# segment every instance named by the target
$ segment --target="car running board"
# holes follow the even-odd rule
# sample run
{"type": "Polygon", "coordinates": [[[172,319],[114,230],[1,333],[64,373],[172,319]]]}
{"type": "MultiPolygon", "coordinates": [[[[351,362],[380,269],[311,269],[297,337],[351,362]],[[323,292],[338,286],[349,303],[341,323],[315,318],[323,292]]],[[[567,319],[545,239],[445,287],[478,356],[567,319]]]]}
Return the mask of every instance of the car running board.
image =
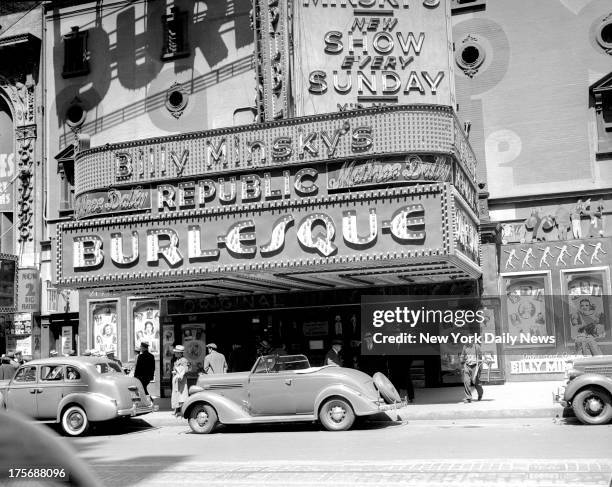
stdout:
{"type": "Polygon", "coordinates": [[[311,421],[315,421],[318,419],[316,415],[308,414],[304,414],[300,415],[299,414],[295,415],[266,416],[254,416],[243,418],[237,418],[231,421],[223,421],[223,423],[228,424],[245,424],[258,423],[281,422],[290,422],[311,421]]]}

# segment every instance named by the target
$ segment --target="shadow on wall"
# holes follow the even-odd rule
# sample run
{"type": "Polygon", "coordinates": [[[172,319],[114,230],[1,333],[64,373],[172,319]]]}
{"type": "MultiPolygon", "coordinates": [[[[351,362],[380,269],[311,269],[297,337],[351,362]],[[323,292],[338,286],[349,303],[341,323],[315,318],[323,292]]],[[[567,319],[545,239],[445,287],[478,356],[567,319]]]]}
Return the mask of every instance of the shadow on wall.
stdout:
{"type": "MultiPolygon", "coordinates": [[[[144,5],[145,13],[138,17],[136,7],[102,9],[100,5],[96,6],[95,18],[92,22],[79,25],[81,31],[88,30],[88,49],[90,53],[90,74],[66,80],[62,79],[62,68],[64,61],[64,46],[62,38],[67,32],[60,24],[60,11],[57,6],[53,12],[53,55],[55,82],[56,87],[66,86],[56,94],[56,112],[59,126],[64,125],[67,107],[77,98],[85,110],[96,112],[96,108],[108,94],[112,81],[118,80],[123,87],[134,90],[148,86],[159,74],[165,65],[161,60],[163,37],[162,16],[165,12],[165,3],[150,1],[144,5]],[[116,31],[105,31],[102,24],[111,16],[116,14],[116,31]],[[111,36],[116,36],[117,42],[111,45],[111,36]],[[137,29],[142,33],[136,34],[137,29]]],[[[176,5],[180,10],[188,12],[190,56],[173,62],[174,72],[194,71],[194,61],[197,48],[201,52],[209,66],[213,67],[227,59],[230,53],[224,37],[233,30],[236,50],[253,44],[253,35],[250,25],[251,2],[247,0],[219,0],[205,3],[186,0],[177,0],[176,5]]],[[[83,131],[92,135],[100,131],[159,108],[165,101],[165,92],[151,94],[146,98],[107,115],[83,127],[83,131]]],[[[252,69],[250,55],[183,83],[189,93],[194,93],[236,75],[252,69]]],[[[71,141],[72,134],[68,131],[60,138],[60,147],[71,141]]]]}

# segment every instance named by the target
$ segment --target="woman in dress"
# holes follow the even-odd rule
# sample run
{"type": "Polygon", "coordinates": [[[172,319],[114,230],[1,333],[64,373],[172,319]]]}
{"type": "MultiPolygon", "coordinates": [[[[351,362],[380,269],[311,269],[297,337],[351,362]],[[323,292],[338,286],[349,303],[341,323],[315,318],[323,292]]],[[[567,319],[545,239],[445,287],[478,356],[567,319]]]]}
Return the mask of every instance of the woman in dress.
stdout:
{"type": "Polygon", "coordinates": [[[184,347],[181,345],[177,345],[173,350],[176,360],[173,367],[172,374],[172,383],[171,406],[173,408],[175,416],[180,416],[180,411],[183,404],[188,396],[187,377],[186,375],[190,367],[190,365],[187,359],[183,357],[184,351],[184,347]]]}

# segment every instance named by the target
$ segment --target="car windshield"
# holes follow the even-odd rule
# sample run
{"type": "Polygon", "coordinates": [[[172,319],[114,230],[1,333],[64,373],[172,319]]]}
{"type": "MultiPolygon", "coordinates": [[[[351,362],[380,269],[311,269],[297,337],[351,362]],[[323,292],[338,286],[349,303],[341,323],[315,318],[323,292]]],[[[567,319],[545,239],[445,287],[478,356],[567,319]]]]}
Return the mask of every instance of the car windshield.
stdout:
{"type": "Polygon", "coordinates": [[[123,373],[121,369],[116,363],[112,362],[100,362],[95,364],[95,366],[97,370],[100,374],[106,374],[123,373]]]}
{"type": "Polygon", "coordinates": [[[253,373],[274,373],[283,371],[300,370],[311,368],[309,362],[306,356],[302,355],[267,355],[259,358],[254,368],[253,373]]]}

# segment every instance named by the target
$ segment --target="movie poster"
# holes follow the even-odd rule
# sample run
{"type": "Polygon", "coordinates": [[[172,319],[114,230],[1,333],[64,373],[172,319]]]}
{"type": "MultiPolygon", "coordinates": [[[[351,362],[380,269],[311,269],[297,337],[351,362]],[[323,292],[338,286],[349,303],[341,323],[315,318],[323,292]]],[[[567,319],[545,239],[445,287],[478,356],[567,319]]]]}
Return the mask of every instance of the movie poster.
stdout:
{"type": "Polygon", "coordinates": [[[204,372],[204,360],[206,353],[205,345],[206,345],[205,333],[206,325],[202,323],[198,324],[183,324],[181,328],[182,338],[182,344],[185,348],[184,357],[191,363],[190,374],[204,372]]]}
{"type": "Polygon", "coordinates": [[[92,324],[93,322],[93,348],[98,351],[104,353],[111,350],[118,352],[118,345],[117,304],[114,302],[108,302],[106,303],[95,303],[90,305],[92,324]]]}
{"type": "MultiPolygon", "coordinates": [[[[545,293],[545,277],[516,278],[506,278],[506,306],[508,330],[511,336],[519,338],[521,333],[532,336],[546,336],[551,334],[548,331],[550,327],[549,322],[552,323],[550,316],[547,316],[545,293]]],[[[516,346],[526,347],[524,343],[516,346]]]]}
{"type": "Polygon", "coordinates": [[[568,339],[575,343],[577,339],[601,341],[608,341],[610,337],[610,326],[607,319],[604,289],[604,273],[600,271],[565,273],[567,289],[570,324],[569,328],[568,339]]]}
{"type": "Polygon", "coordinates": [[[172,374],[172,368],[173,350],[175,341],[174,324],[168,325],[163,325],[162,329],[163,335],[163,349],[162,364],[163,378],[171,378],[172,374]]]}
{"type": "Polygon", "coordinates": [[[140,342],[147,342],[149,345],[149,352],[157,358],[159,357],[160,349],[159,303],[156,301],[149,301],[145,302],[138,302],[134,304],[133,312],[134,340],[135,346],[139,346],[140,342]]]}

